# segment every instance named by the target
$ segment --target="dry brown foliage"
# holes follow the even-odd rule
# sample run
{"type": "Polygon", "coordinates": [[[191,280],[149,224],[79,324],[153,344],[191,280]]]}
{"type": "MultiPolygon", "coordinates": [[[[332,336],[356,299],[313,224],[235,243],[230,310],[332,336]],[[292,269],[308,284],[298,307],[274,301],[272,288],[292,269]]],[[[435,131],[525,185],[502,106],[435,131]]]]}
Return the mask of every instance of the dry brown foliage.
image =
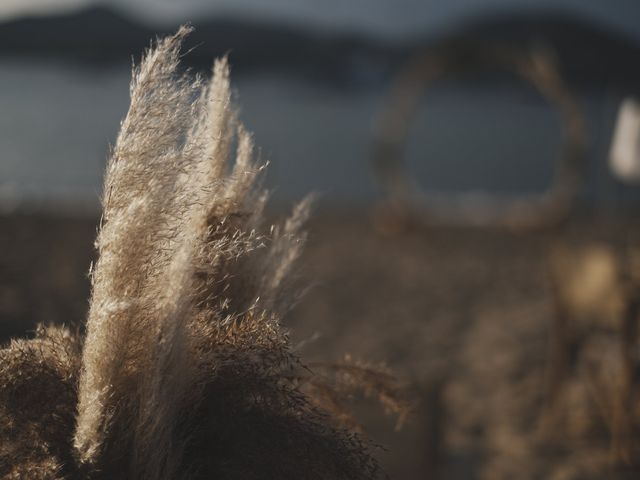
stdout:
{"type": "MultiPolygon", "coordinates": [[[[91,273],[92,293],[85,335],[73,334],[63,328],[40,329],[35,339],[16,341],[0,352],[0,476],[10,478],[249,479],[253,478],[370,479],[382,474],[361,438],[330,417],[318,406],[323,402],[302,389],[310,375],[293,352],[279,320],[298,295],[291,272],[305,240],[300,228],[306,218],[309,201],[302,202],[284,224],[270,228],[263,224],[263,210],[267,195],[258,183],[263,167],[254,162],[252,138],[239,123],[233,106],[226,60],[217,60],[210,83],[179,70],[179,48],[189,28],[181,28],[176,35],[157,42],[133,73],[130,110],[123,122],[107,168],[104,190],[103,217],[96,242],[99,258],[91,273]]],[[[402,411],[395,384],[388,374],[355,365],[341,372],[373,395],[374,389],[390,410],[402,411]]],[[[337,391],[326,378],[323,392],[337,391]]]]}

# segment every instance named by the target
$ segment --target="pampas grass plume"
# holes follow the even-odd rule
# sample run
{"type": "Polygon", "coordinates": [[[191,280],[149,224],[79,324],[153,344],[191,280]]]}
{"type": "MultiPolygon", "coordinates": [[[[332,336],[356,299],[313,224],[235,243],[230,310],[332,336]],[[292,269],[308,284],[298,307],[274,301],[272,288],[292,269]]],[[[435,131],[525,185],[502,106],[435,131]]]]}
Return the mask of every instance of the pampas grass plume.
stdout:
{"type": "MultiPolygon", "coordinates": [[[[174,35],[158,41],[134,70],[130,93],[131,103],[110,156],[105,176],[102,217],[96,242],[99,257],[91,273],[92,291],[85,333],[73,333],[62,327],[41,328],[33,340],[16,340],[0,352],[0,474],[2,478],[245,479],[371,479],[382,474],[364,442],[320,408],[330,389],[327,382],[313,381],[318,398],[303,388],[308,373],[292,350],[280,320],[296,298],[298,289],[292,273],[305,240],[301,228],[308,214],[309,200],[302,201],[282,226],[265,226],[263,212],[267,196],[259,181],[265,166],[255,163],[252,137],[239,122],[231,94],[227,60],[217,60],[210,82],[180,69],[180,45],[191,28],[183,27],[174,35]]],[[[330,368],[352,382],[375,386],[375,373],[355,366],[330,368]]],[[[388,407],[396,408],[388,387],[390,381],[385,377],[383,396],[388,407]]]]}

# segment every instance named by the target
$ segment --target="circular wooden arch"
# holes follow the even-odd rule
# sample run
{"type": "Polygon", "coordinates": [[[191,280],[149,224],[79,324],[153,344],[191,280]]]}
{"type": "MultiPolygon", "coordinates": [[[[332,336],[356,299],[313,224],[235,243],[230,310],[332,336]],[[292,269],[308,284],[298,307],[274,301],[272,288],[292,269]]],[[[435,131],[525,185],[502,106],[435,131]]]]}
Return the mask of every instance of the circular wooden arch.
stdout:
{"type": "Polygon", "coordinates": [[[385,212],[395,212],[399,217],[410,215],[437,222],[482,225],[504,225],[512,227],[538,227],[558,224],[569,215],[576,195],[583,181],[584,161],[587,145],[584,120],[578,104],[549,55],[539,52],[526,52],[520,49],[501,46],[456,46],[425,52],[412,59],[396,78],[377,122],[374,137],[373,167],[377,183],[386,192],[385,212]],[[548,189],[542,194],[518,197],[507,200],[501,196],[486,194],[480,200],[477,195],[459,194],[447,196],[444,202],[429,196],[419,188],[406,171],[402,158],[404,146],[421,98],[430,85],[437,79],[450,74],[466,74],[488,69],[495,69],[510,72],[531,85],[558,111],[563,131],[563,146],[555,167],[554,177],[548,189]]]}

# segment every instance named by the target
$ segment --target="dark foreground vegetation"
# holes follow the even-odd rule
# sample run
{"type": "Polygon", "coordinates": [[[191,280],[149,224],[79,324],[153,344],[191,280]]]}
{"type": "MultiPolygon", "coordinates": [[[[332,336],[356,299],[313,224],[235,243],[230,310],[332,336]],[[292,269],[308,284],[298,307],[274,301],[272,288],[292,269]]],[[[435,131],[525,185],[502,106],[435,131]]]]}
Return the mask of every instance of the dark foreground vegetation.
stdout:
{"type": "MultiPolygon", "coordinates": [[[[435,478],[452,479],[485,478],[635,478],[638,452],[612,440],[626,438],[614,433],[607,404],[614,399],[612,383],[623,379],[615,324],[607,327],[602,318],[609,319],[618,307],[592,293],[593,303],[583,305],[582,318],[590,317],[595,326],[582,329],[583,354],[577,355],[562,381],[554,408],[547,403],[551,341],[559,313],[550,261],[563,247],[593,258],[592,275],[611,283],[607,252],[628,252],[640,243],[640,232],[632,217],[576,220],[560,231],[516,234],[497,229],[431,228],[392,237],[376,235],[365,214],[321,214],[310,222],[310,241],[301,260],[304,276],[315,285],[284,321],[299,352],[311,362],[334,362],[348,352],[355,359],[384,362],[410,382],[417,409],[400,431],[395,432],[396,421],[354,397],[358,421],[383,449],[375,452],[393,479],[435,478]]],[[[86,315],[89,284],[86,272],[93,255],[92,242],[98,220],[16,215],[0,218],[0,316],[3,338],[29,333],[39,321],[79,325],[86,315]]],[[[622,424],[637,429],[636,421],[627,417],[622,424]]],[[[568,278],[577,268],[562,264],[568,278]]],[[[607,298],[619,298],[614,283],[607,298]]],[[[588,278],[588,268],[577,273],[588,278]]]]}

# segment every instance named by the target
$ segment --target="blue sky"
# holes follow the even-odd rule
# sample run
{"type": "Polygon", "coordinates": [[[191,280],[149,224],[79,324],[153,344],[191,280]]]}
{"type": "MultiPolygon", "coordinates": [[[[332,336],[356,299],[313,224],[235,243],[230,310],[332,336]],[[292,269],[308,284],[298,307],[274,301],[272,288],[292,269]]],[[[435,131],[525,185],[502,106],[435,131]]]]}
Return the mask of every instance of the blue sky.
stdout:
{"type": "MultiPolygon", "coordinates": [[[[208,13],[230,13],[241,16],[270,18],[324,28],[359,30],[384,36],[399,37],[410,35],[422,35],[473,16],[498,11],[522,12],[545,10],[563,10],[593,19],[640,40],[640,0],[100,0],[105,4],[112,4],[133,12],[151,21],[197,21],[198,16],[208,13]]],[[[0,18],[14,17],[26,14],[42,13],[94,4],[97,0],[0,0],[0,18]]]]}

